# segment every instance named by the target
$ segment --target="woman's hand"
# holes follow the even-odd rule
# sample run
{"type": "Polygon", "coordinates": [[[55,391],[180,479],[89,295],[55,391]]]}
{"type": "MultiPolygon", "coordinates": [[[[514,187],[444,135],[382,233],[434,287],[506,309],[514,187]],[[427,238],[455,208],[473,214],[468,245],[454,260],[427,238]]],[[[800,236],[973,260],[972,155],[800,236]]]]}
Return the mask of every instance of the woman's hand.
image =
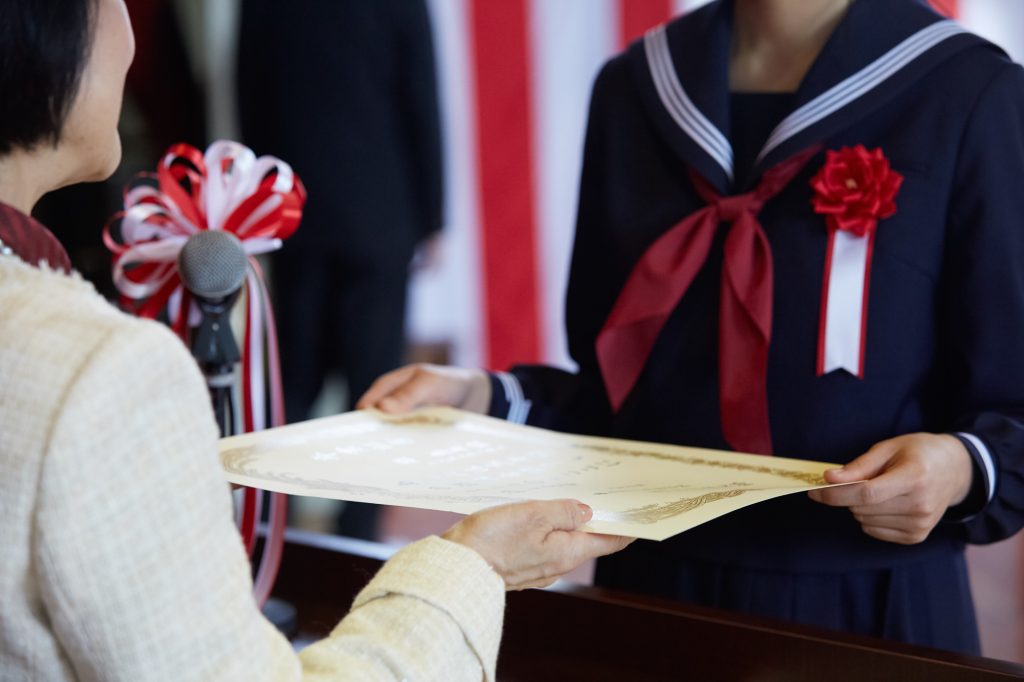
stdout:
{"type": "Polygon", "coordinates": [[[445,539],[462,544],[478,552],[504,580],[508,591],[548,586],[562,576],[590,559],[619,551],[632,542],[632,538],[589,533],[578,530],[589,521],[593,513],[590,507],[574,500],[554,500],[510,504],[487,509],[471,515],[457,523],[444,534],[445,539]]]}
{"type": "Polygon", "coordinates": [[[483,414],[488,411],[491,398],[490,381],[485,371],[425,364],[415,364],[404,367],[379,377],[357,403],[357,409],[377,408],[386,413],[404,413],[421,407],[438,406],[449,406],[483,414]]]}
{"type": "Polygon", "coordinates": [[[914,433],[880,442],[864,454],[843,467],[824,472],[828,483],[864,482],[854,485],[816,490],[808,493],[813,500],[832,506],[849,507],[866,534],[881,540],[904,544],[914,544],[924,541],[948,508],[962,502],[970,490],[973,472],[970,454],[956,437],[944,434],[914,433]]]}

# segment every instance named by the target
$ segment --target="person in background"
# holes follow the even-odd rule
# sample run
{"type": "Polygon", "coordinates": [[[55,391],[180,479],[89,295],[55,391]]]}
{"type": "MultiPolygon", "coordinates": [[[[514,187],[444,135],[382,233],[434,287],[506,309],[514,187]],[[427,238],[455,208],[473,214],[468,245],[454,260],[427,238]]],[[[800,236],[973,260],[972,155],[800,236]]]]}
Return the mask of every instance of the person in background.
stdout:
{"type": "Polygon", "coordinates": [[[416,542],[394,556],[356,599],[351,612],[328,637],[297,654],[260,612],[253,599],[249,565],[233,520],[231,497],[217,459],[217,432],[203,379],[184,346],[164,326],[119,313],[74,272],[60,243],[28,214],[42,195],[61,186],[109,177],[119,162],[118,114],[135,43],[123,0],[7,0],[0,5],[0,215],[0,495],[4,510],[0,523],[0,678],[7,680],[385,680],[493,680],[501,630],[505,590],[545,585],[588,558],[622,548],[628,540],[581,532],[592,511],[572,500],[533,502],[494,508],[466,517],[443,535],[416,542]]]}
{"type": "MultiPolygon", "coordinates": [[[[406,358],[404,329],[408,272],[416,247],[440,229],[442,216],[442,170],[439,115],[431,28],[424,0],[302,0],[288,4],[275,0],[247,0],[242,4],[237,67],[240,117],[244,142],[258,153],[278,156],[293,166],[310,192],[300,228],[273,260],[272,285],[279,330],[287,421],[304,421],[329,375],[343,372],[350,403],[365,392],[376,377],[401,365],[406,358]]],[[[339,518],[339,533],[374,540],[377,506],[348,503],[339,518]]]]}
{"type": "Polygon", "coordinates": [[[841,463],[825,475],[828,483],[857,483],[774,500],[727,515],[662,543],[636,542],[628,551],[598,562],[595,583],[722,608],[977,654],[978,635],[964,556],[965,543],[987,543],[1010,537],[1024,525],[1024,284],[1024,191],[1024,70],[999,49],[913,0],[719,0],[654,30],[604,67],[594,85],[584,158],[575,246],[567,296],[567,333],[577,373],[530,365],[500,373],[413,366],[382,377],[360,403],[393,412],[442,403],[569,431],[841,463]]]}

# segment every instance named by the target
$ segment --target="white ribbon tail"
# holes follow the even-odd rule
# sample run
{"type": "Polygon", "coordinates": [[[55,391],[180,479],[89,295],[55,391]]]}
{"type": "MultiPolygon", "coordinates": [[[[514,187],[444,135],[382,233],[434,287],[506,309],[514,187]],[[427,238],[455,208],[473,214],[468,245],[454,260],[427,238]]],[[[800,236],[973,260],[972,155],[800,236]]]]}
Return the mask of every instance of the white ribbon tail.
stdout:
{"type": "Polygon", "coordinates": [[[265,278],[259,260],[251,259],[251,264],[256,274],[256,281],[261,291],[261,297],[264,309],[269,397],[271,416],[271,426],[283,426],[286,420],[284,405],[284,395],[280,360],[279,345],[276,330],[276,321],[270,296],[265,283],[265,278]]]}
{"type": "Polygon", "coordinates": [[[252,431],[261,431],[267,427],[265,394],[265,366],[264,349],[265,339],[263,292],[256,273],[251,266],[246,273],[247,285],[246,291],[249,319],[248,339],[249,367],[249,382],[252,417],[252,431]]]}
{"type": "Polygon", "coordinates": [[[843,230],[833,230],[830,234],[823,288],[823,303],[820,322],[818,372],[821,376],[841,368],[859,378],[863,378],[863,365],[866,331],[868,291],[871,255],[873,244],[873,231],[861,237],[843,230]]]}
{"type": "MultiPolygon", "coordinates": [[[[249,334],[250,370],[250,390],[254,431],[267,427],[266,396],[269,388],[270,426],[282,426],[285,420],[283,395],[275,321],[272,307],[259,262],[254,258],[250,258],[250,266],[247,272],[247,299],[250,322],[249,334]]],[[[284,531],[287,519],[287,495],[273,492],[270,496],[270,521],[266,528],[264,553],[259,562],[254,581],[254,595],[257,603],[262,605],[271,593],[280,564],[284,541],[284,531]]]]}

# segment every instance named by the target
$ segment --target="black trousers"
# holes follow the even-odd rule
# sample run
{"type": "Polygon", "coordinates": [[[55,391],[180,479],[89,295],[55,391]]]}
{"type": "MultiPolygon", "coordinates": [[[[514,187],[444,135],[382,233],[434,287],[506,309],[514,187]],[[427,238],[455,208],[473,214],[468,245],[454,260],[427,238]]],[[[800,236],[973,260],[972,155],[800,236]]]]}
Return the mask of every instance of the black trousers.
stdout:
{"type": "MultiPolygon", "coordinates": [[[[289,423],[306,419],[328,373],[341,372],[346,377],[351,408],[378,376],[399,366],[403,360],[405,347],[404,328],[408,263],[413,247],[399,248],[373,259],[362,258],[355,262],[339,250],[328,248],[291,248],[287,245],[275,255],[273,274],[274,295],[280,343],[286,414],[289,423]]],[[[348,503],[337,521],[336,532],[351,537],[375,539],[379,511],[376,505],[348,503]]]]}
{"type": "Polygon", "coordinates": [[[327,375],[332,372],[341,372],[346,377],[351,407],[378,376],[399,366],[403,360],[405,347],[404,328],[408,263],[412,247],[396,249],[394,253],[369,261],[352,262],[335,249],[290,248],[288,243],[274,258],[273,280],[280,341],[287,417],[289,422],[306,419],[327,375]]]}

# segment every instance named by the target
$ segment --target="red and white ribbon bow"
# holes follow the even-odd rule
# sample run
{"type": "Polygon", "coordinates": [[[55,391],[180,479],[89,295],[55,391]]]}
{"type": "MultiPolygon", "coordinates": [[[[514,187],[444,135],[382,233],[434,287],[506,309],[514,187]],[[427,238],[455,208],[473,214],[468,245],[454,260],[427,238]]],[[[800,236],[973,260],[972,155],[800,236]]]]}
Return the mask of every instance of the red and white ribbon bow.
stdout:
{"type": "Polygon", "coordinates": [[[827,151],[825,164],[810,182],[815,194],[812,200],[814,211],[825,216],[829,232],[820,313],[817,370],[819,375],[842,369],[863,379],[871,263],[878,221],[896,213],[894,200],[904,178],[892,169],[881,149],[867,150],[862,144],[834,151],[827,151]]]}
{"type": "MultiPolygon", "coordinates": [[[[245,291],[246,309],[242,355],[242,424],[246,432],[284,424],[284,406],[276,331],[271,304],[257,256],[277,250],[299,225],[307,193],[288,163],[271,156],[257,157],[248,147],[231,141],[217,141],[203,153],[188,144],[173,145],[162,158],[155,174],[140,174],[125,188],[124,209],[104,229],[104,242],[114,255],[113,279],[125,307],[141,317],[156,318],[165,309],[169,325],[186,341],[190,324],[197,324],[199,314],[182,283],[177,270],[177,257],[188,238],[202,230],[222,230],[236,235],[249,259],[245,291]]],[[[255,592],[260,603],[268,596],[276,574],[281,542],[270,537],[256,580],[255,592]]],[[[240,527],[251,554],[254,549],[260,502],[259,491],[247,490],[240,527]]],[[[285,507],[283,496],[273,495],[271,501],[271,526],[283,526],[285,507]]]]}

